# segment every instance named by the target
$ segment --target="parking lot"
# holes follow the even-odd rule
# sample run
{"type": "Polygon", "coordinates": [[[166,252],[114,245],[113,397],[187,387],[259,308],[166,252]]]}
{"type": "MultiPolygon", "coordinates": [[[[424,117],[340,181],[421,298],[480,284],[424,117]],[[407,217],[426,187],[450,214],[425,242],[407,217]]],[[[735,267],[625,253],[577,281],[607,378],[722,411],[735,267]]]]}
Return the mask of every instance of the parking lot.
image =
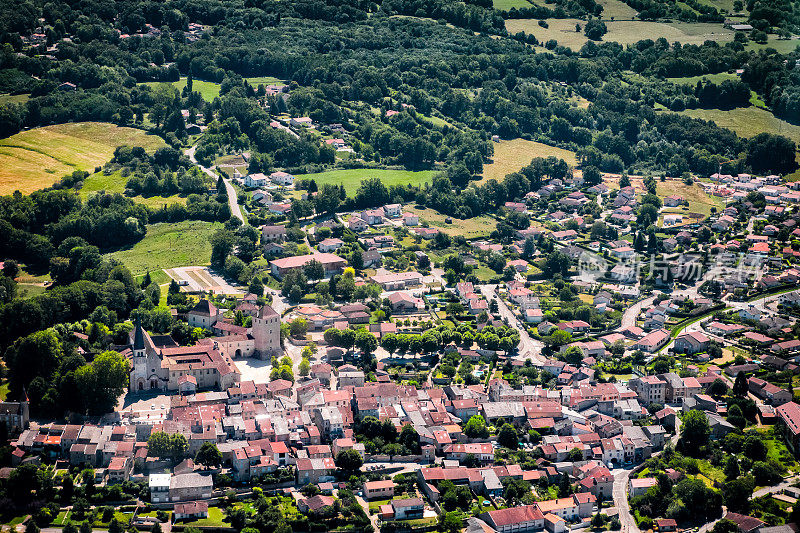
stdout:
{"type": "Polygon", "coordinates": [[[182,267],[164,270],[168,276],[178,282],[182,289],[191,292],[211,292],[218,294],[238,295],[246,293],[242,288],[231,285],[218,275],[212,272],[208,267],[194,266],[182,267]]]}

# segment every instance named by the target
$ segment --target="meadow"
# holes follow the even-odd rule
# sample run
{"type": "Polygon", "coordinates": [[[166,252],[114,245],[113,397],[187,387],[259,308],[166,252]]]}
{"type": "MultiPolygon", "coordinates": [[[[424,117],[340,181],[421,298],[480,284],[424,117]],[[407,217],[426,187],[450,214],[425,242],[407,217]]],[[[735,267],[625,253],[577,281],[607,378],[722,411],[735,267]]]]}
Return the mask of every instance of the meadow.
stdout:
{"type": "Polygon", "coordinates": [[[695,118],[712,121],[722,127],[730,129],[742,137],[748,138],[763,132],[766,132],[783,135],[800,144],[800,126],[791,124],[774,116],[770,111],[751,106],[744,108],[738,108],[731,110],[707,109],[697,109],[685,110],[682,114],[695,118]]]}
{"type": "Polygon", "coordinates": [[[440,213],[434,209],[411,205],[403,207],[404,211],[412,212],[418,215],[421,224],[425,224],[438,229],[451,236],[461,235],[468,239],[489,236],[496,228],[498,222],[494,219],[485,215],[462,220],[454,217],[451,218],[451,223],[446,223],[447,216],[440,213]]]}
{"type": "Polygon", "coordinates": [[[0,194],[10,194],[16,189],[26,194],[51,185],[66,175],[76,170],[90,171],[112,159],[115,148],[122,145],[142,146],[150,152],[166,144],[160,137],[148,134],[142,130],[105,123],[82,122],[41,127],[21,132],[0,141],[0,194]]]}
{"type": "MultiPolygon", "coordinates": [[[[613,21],[607,20],[604,13],[604,20],[609,32],[603,36],[603,41],[617,42],[624,45],[632,44],[644,39],[666,38],[670,43],[678,41],[682,44],[701,44],[707,40],[725,42],[733,40],[733,31],[722,27],[720,24],[704,23],[685,23],[681,22],[669,23],[642,21],[620,20],[613,21]]],[[[540,27],[537,19],[511,19],[506,21],[506,29],[513,34],[521,31],[535,36],[542,44],[554,38],[559,44],[578,51],[588,40],[582,32],[576,32],[576,24],[585,25],[585,21],[577,19],[547,19],[548,28],[540,27]]]]}
{"type": "Polygon", "coordinates": [[[418,171],[375,169],[347,169],[329,171],[318,173],[295,175],[296,179],[303,178],[314,179],[319,187],[325,184],[344,185],[348,195],[354,195],[362,180],[369,178],[377,177],[388,187],[392,185],[404,185],[408,184],[419,186],[429,181],[437,173],[433,171],[418,171]]]}
{"type": "Polygon", "coordinates": [[[491,163],[485,165],[482,178],[478,183],[483,183],[491,179],[502,181],[507,174],[515,172],[527,165],[536,157],[546,157],[553,156],[563,159],[569,164],[574,166],[578,163],[574,152],[533,141],[518,138],[511,140],[503,140],[498,143],[494,143],[494,153],[491,163]]]}
{"type": "Polygon", "coordinates": [[[116,251],[106,255],[124,263],[134,275],[138,275],[170,268],[196,265],[201,266],[210,264],[211,248],[210,237],[222,224],[200,221],[183,221],[175,223],[161,223],[148,225],[145,237],[140,241],[129,248],[116,251]]]}
{"type": "MultiPolygon", "coordinates": [[[[99,191],[104,191],[112,193],[123,193],[128,178],[122,176],[121,171],[106,175],[101,171],[92,174],[86,178],[80,191],[81,198],[85,200],[92,194],[99,191]]],[[[135,201],[143,204],[155,209],[167,204],[177,203],[182,204],[186,204],[186,198],[176,195],[168,197],[158,196],[145,197],[141,196],[130,197],[135,201]]]]}
{"type": "MultiPolygon", "coordinates": [[[[193,79],[193,92],[199,92],[204,100],[210,102],[220,94],[221,85],[217,83],[195,79],[193,79]]],[[[152,87],[156,87],[160,84],[170,84],[177,88],[181,93],[186,86],[187,82],[186,77],[181,77],[178,81],[172,82],[143,82],[142,85],[147,85],[152,87]]]]}
{"type": "Polygon", "coordinates": [[[531,3],[526,0],[492,0],[493,8],[498,10],[507,11],[513,8],[517,8],[518,9],[530,7],[531,3]]]}

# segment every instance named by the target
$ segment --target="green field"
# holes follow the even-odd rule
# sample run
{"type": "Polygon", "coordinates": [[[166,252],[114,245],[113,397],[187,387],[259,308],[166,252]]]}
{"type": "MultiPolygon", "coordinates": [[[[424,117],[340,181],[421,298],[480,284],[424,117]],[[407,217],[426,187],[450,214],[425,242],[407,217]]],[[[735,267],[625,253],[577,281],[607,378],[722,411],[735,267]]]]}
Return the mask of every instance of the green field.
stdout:
{"type": "Polygon", "coordinates": [[[141,146],[150,151],[166,145],[162,138],[134,128],[120,127],[109,123],[83,122],[41,127],[22,132],[0,141],[0,194],[8,194],[17,189],[26,194],[51,185],[66,175],[76,170],[90,171],[110,160],[116,147],[123,145],[141,146]]]}
{"type": "MultiPolygon", "coordinates": [[[[193,80],[193,92],[199,92],[204,100],[210,102],[215,98],[219,96],[221,85],[217,83],[194,79],[193,80]]],[[[181,77],[178,81],[172,82],[145,82],[141,85],[147,85],[154,88],[160,84],[170,84],[172,85],[182,92],[186,85],[186,77],[181,77]]]]}
{"type": "Polygon", "coordinates": [[[154,272],[159,270],[184,266],[201,265],[206,265],[210,264],[211,246],[209,240],[214,231],[221,226],[221,224],[201,221],[185,221],[174,223],[161,223],[148,225],[146,236],[132,247],[108,254],[109,257],[117,259],[124,263],[134,275],[144,274],[148,271],[154,272]]]}
{"type": "Polygon", "coordinates": [[[705,80],[713,83],[718,84],[726,80],[734,80],[740,78],[735,73],[721,72],[723,73],[707,74],[698,76],[674,78],[668,78],[668,81],[677,84],[686,84],[694,86],[698,81],[705,80]]]}
{"type": "Polygon", "coordinates": [[[274,77],[268,76],[262,76],[260,77],[250,77],[244,78],[250,85],[256,87],[260,84],[267,85],[276,85],[281,86],[286,85],[284,81],[274,77]]]}
{"type": "Polygon", "coordinates": [[[479,183],[485,182],[491,179],[502,181],[507,174],[515,172],[528,165],[536,157],[546,157],[553,156],[563,159],[569,164],[574,166],[578,163],[574,152],[533,141],[519,139],[505,140],[493,144],[494,152],[491,163],[484,166],[483,177],[479,183]]]}
{"type": "Polygon", "coordinates": [[[5,94],[0,94],[0,105],[15,104],[24,104],[28,101],[30,94],[19,94],[15,95],[5,94]]]}
{"type": "Polygon", "coordinates": [[[213,506],[208,508],[208,518],[195,520],[190,522],[181,522],[182,525],[198,527],[229,527],[230,525],[225,519],[224,512],[218,507],[213,506]]]}
{"type": "Polygon", "coordinates": [[[796,39],[784,40],[778,39],[774,36],[770,35],[767,44],[762,44],[751,42],[745,46],[746,50],[762,50],[772,48],[782,54],[786,54],[796,51],[794,50],[800,45],[800,41],[796,39]]]}
{"type": "MultiPolygon", "coordinates": [[[[101,191],[123,193],[128,178],[122,176],[121,171],[106,175],[101,171],[90,175],[84,180],[84,184],[80,191],[81,198],[85,200],[92,194],[101,191]]],[[[141,203],[155,209],[159,208],[166,204],[178,203],[182,205],[186,203],[186,198],[176,195],[168,197],[158,196],[145,197],[141,196],[131,197],[134,201],[141,203]]]]}
{"type": "MultiPolygon", "coordinates": [[[[655,39],[664,36],[670,43],[678,41],[682,44],[701,44],[707,40],[722,42],[733,41],[733,31],[723,28],[720,24],[706,23],[669,23],[625,20],[615,21],[605,20],[609,32],[603,36],[603,41],[617,42],[624,45],[632,44],[644,39],[655,39]]],[[[554,39],[561,45],[578,51],[588,40],[582,32],[576,32],[576,24],[585,25],[585,21],[577,19],[547,19],[548,28],[542,28],[536,19],[511,19],[506,21],[506,29],[513,34],[521,31],[535,36],[542,43],[554,39]]]]}
{"type": "Polygon", "coordinates": [[[493,8],[499,10],[503,11],[507,11],[513,8],[519,9],[524,8],[531,7],[531,3],[526,0],[493,0],[493,8]]]}
{"type": "Polygon", "coordinates": [[[738,108],[731,110],[705,109],[697,109],[687,110],[681,113],[693,118],[697,118],[712,121],[722,127],[730,129],[742,137],[748,138],[763,132],[783,135],[800,144],[800,126],[794,125],[775,117],[771,112],[752,106],[745,108],[738,108]]]}
{"type": "Polygon", "coordinates": [[[349,195],[355,194],[362,180],[375,177],[379,178],[386,186],[411,184],[417,186],[429,181],[436,171],[417,171],[374,169],[347,169],[345,170],[336,170],[318,173],[296,175],[295,178],[307,178],[314,179],[319,187],[325,184],[343,185],[349,195]]]}

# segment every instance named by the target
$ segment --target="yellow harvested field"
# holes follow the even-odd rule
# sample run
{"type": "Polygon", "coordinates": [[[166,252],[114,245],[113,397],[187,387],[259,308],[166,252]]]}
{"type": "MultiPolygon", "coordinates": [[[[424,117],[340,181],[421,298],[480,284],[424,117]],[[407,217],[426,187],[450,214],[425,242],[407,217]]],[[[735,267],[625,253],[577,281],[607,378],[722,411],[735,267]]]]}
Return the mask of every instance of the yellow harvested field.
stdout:
{"type": "MultiPolygon", "coordinates": [[[[632,44],[644,39],[655,39],[663,37],[670,43],[678,41],[682,44],[702,44],[707,40],[725,42],[733,40],[733,31],[723,28],[720,24],[706,23],[668,23],[632,20],[604,20],[608,30],[607,34],[603,36],[603,41],[616,42],[624,45],[632,44]]],[[[547,19],[548,28],[540,27],[537,19],[508,19],[506,23],[506,29],[513,34],[521,31],[534,36],[543,43],[555,38],[559,45],[565,46],[577,51],[588,41],[583,32],[576,32],[576,23],[583,28],[585,21],[577,19],[547,19]]]]}
{"type": "Polygon", "coordinates": [[[9,194],[18,189],[25,194],[51,185],[67,174],[77,170],[90,171],[110,160],[116,147],[123,145],[141,146],[150,151],[166,144],[161,138],[133,128],[121,127],[106,123],[84,122],[47,126],[24,131],[0,141],[0,194],[9,194]]]}
{"type": "Polygon", "coordinates": [[[502,181],[506,175],[515,172],[528,165],[535,157],[546,157],[553,156],[563,159],[569,164],[574,166],[578,163],[574,152],[533,141],[518,138],[511,140],[504,140],[494,144],[494,154],[491,163],[484,166],[483,177],[479,183],[485,182],[491,179],[502,181]]]}
{"type": "Polygon", "coordinates": [[[431,227],[436,228],[451,236],[461,235],[468,239],[472,238],[489,236],[496,228],[497,224],[496,220],[490,217],[484,215],[462,220],[451,216],[452,223],[446,223],[447,216],[442,214],[435,210],[428,208],[413,206],[407,206],[404,210],[417,214],[421,224],[426,224],[431,227]]]}

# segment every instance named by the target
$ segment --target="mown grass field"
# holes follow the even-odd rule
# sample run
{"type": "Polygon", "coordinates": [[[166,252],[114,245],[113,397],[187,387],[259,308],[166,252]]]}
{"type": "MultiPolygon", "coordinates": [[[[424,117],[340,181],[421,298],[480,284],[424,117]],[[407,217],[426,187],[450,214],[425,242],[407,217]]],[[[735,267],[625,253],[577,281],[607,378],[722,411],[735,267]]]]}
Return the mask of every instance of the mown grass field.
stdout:
{"type": "MultiPolygon", "coordinates": [[[[204,100],[210,102],[215,98],[219,96],[221,85],[217,83],[194,79],[193,80],[193,92],[199,92],[204,100]]],[[[155,87],[161,84],[170,84],[172,85],[182,92],[187,83],[186,77],[181,77],[178,81],[172,82],[144,82],[141,84],[155,87]]]]}
{"type": "Polygon", "coordinates": [[[18,189],[25,194],[51,185],[66,175],[76,170],[90,171],[110,160],[116,147],[123,145],[140,146],[150,151],[166,145],[160,137],[133,128],[121,127],[109,123],[82,122],[41,127],[22,132],[0,141],[0,194],[8,194],[18,189]]]}
{"type": "Polygon", "coordinates": [[[507,174],[515,172],[528,165],[536,157],[546,157],[553,156],[563,159],[569,164],[574,166],[578,163],[574,152],[533,141],[522,139],[514,139],[512,140],[504,140],[494,144],[494,153],[491,163],[484,166],[483,177],[479,183],[494,179],[501,181],[507,174]]]}
{"type": "Polygon", "coordinates": [[[432,209],[413,206],[404,206],[404,210],[415,213],[419,216],[420,223],[427,223],[429,226],[437,228],[451,236],[462,235],[467,239],[488,236],[497,227],[497,221],[487,216],[481,216],[463,220],[452,218],[452,223],[448,224],[445,221],[447,216],[442,214],[437,211],[432,209]]]}
{"type": "Polygon", "coordinates": [[[507,11],[513,8],[521,9],[522,8],[531,7],[531,3],[526,0],[493,0],[493,8],[499,10],[507,11]]]}
{"type": "Polygon", "coordinates": [[[631,19],[639,13],[636,10],[620,0],[599,0],[598,3],[603,7],[603,11],[601,17],[605,20],[613,18],[618,20],[623,19],[631,19]]]}
{"type": "Polygon", "coordinates": [[[696,85],[698,81],[705,80],[718,84],[726,80],[734,80],[740,78],[734,73],[723,72],[721,73],[709,74],[698,76],[674,78],[668,78],[668,81],[677,84],[686,84],[694,86],[696,85]]]}
{"type": "MultiPolygon", "coordinates": [[[[711,23],[684,23],[680,22],[670,23],[643,21],[617,20],[611,21],[606,19],[606,13],[603,17],[609,32],[603,36],[603,41],[617,42],[624,45],[632,44],[644,39],[666,38],[670,43],[677,41],[683,44],[701,44],[707,40],[725,42],[733,40],[733,31],[711,23]]],[[[584,27],[585,21],[574,19],[547,19],[548,28],[542,28],[536,19],[511,19],[506,21],[506,29],[511,33],[523,32],[534,35],[539,41],[544,42],[554,39],[561,45],[578,51],[588,40],[582,32],[576,32],[576,24],[584,27]]]]}
{"type": "Polygon", "coordinates": [[[176,223],[161,223],[148,225],[146,236],[130,248],[111,252],[108,256],[119,260],[125,264],[134,275],[144,274],[148,271],[153,272],[163,269],[196,265],[209,265],[211,252],[210,237],[222,224],[200,221],[184,221],[176,223]]]}
{"type": "Polygon", "coordinates": [[[286,85],[284,81],[274,77],[268,76],[262,76],[260,77],[252,77],[244,78],[250,85],[256,87],[260,84],[267,85],[276,85],[281,86],[286,85]]]}
{"type": "MultiPolygon", "coordinates": [[[[80,191],[81,198],[85,200],[92,194],[101,191],[123,193],[127,182],[128,178],[122,176],[120,170],[106,176],[102,171],[90,175],[84,180],[84,184],[80,191]]],[[[145,197],[141,196],[131,197],[134,201],[141,203],[155,209],[159,208],[166,204],[171,204],[175,203],[186,204],[186,198],[176,195],[168,197],[158,196],[145,197]]]]}
{"type": "Polygon", "coordinates": [[[354,195],[362,180],[375,177],[379,178],[386,186],[411,184],[412,185],[420,185],[431,180],[436,171],[414,171],[379,169],[346,169],[344,170],[336,170],[319,173],[296,175],[295,178],[307,178],[314,179],[319,187],[325,184],[344,185],[348,195],[354,195]]]}
{"type": "Polygon", "coordinates": [[[800,126],[791,124],[776,117],[769,111],[752,106],[745,108],[738,108],[731,110],[705,109],[695,109],[683,111],[682,113],[693,118],[697,118],[712,121],[722,127],[730,129],[742,137],[748,138],[763,132],[783,135],[800,144],[800,126]]]}

